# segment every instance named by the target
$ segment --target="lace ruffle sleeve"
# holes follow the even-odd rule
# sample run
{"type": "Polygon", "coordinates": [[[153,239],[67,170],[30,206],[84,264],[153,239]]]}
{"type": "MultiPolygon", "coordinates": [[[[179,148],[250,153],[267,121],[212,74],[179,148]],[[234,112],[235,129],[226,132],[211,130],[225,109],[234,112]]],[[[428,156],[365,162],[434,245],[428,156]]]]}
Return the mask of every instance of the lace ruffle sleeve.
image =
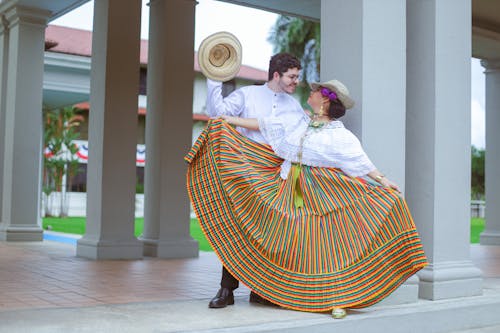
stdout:
{"type": "Polygon", "coordinates": [[[282,158],[288,160],[294,160],[296,157],[298,146],[296,145],[290,145],[288,138],[296,136],[297,132],[304,132],[307,127],[309,119],[305,113],[299,114],[294,114],[290,113],[288,114],[280,115],[279,117],[275,116],[264,117],[258,119],[259,127],[262,134],[273,149],[276,154],[282,158]]]}

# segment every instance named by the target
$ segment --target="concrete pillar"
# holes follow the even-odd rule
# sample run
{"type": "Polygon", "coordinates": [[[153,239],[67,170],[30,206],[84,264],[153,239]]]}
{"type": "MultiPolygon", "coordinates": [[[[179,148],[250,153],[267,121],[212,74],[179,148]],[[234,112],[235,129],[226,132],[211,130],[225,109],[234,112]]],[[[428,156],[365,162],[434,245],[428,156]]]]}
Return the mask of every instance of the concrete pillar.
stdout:
{"type": "Polygon", "coordinates": [[[196,257],[198,253],[198,243],[192,239],[189,232],[190,210],[186,187],[186,165],[182,159],[191,145],[192,125],[192,113],[194,66],[193,62],[195,5],[195,0],[152,0],[150,6],[149,51],[147,85],[146,149],[145,184],[145,213],[144,232],[141,238],[144,243],[144,255],[171,258],[196,257]]]}
{"type": "Polygon", "coordinates": [[[430,264],[418,273],[420,280],[419,297],[434,300],[482,294],[482,283],[481,272],[470,261],[470,142],[470,91],[471,29],[471,4],[469,0],[407,0],[407,111],[406,132],[407,136],[406,155],[406,196],[422,239],[430,264]]]}
{"type": "Polygon", "coordinates": [[[7,73],[8,51],[8,41],[9,31],[7,28],[8,24],[2,14],[0,14],[0,223],[2,222],[3,190],[3,175],[4,153],[5,132],[6,96],[7,73]]]}
{"type": "Polygon", "coordinates": [[[403,189],[405,185],[405,89],[406,43],[405,24],[406,6],[403,0],[355,0],[351,1],[335,0],[321,0],[321,81],[336,78],[345,83],[356,103],[354,109],[348,111],[342,119],[347,128],[354,132],[362,142],[364,149],[377,167],[403,189]]]}
{"type": "Polygon", "coordinates": [[[137,106],[139,87],[139,69],[141,0],[129,0],[125,7],[122,0],[96,0],[94,6],[94,15],[92,47],[91,84],[89,130],[89,156],[87,180],[87,215],[86,234],[77,242],[77,256],[95,259],[131,259],[142,258],[142,244],[134,235],[135,191],[136,176],[137,106]]]}
{"type": "Polygon", "coordinates": [[[40,199],[42,152],[42,94],[43,74],[44,34],[46,25],[50,12],[43,10],[19,6],[13,6],[5,10],[4,16],[9,25],[7,35],[3,32],[3,59],[7,50],[7,72],[5,77],[5,62],[2,72],[2,82],[6,83],[6,87],[1,87],[5,94],[5,101],[3,113],[3,138],[1,142],[3,146],[2,213],[0,228],[0,239],[18,241],[41,241],[43,232],[40,226],[40,214],[39,205],[40,199]],[[8,45],[4,43],[8,38],[8,45]]]}
{"type": "MultiPolygon", "coordinates": [[[[406,65],[406,4],[399,0],[356,0],[352,1],[334,0],[321,0],[321,80],[326,81],[335,78],[345,83],[356,103],[354,109],[348,110],[342,121],[361,140],[365,150],[379,170],[398,183],[403,191],[405,187],[405,89],[406,79],[405,75],[406,65]]],[[[418,301],[418,278],[413,276],[382,304],[398,304],[418,301]]]]}
{"type": "Polygon", "coordinates": [[[481,63],[485,69],[486,95],[486,145],[485,168],[485,187],[486,203],[485,218],[486,224],[485,229],[480,236],[480,243],[484,245],[500,245],[500,204],[500,177],[498,177],[500,166],[500,134],[498,130],[500,126],[500,59],[482,60],[481,63]]]}

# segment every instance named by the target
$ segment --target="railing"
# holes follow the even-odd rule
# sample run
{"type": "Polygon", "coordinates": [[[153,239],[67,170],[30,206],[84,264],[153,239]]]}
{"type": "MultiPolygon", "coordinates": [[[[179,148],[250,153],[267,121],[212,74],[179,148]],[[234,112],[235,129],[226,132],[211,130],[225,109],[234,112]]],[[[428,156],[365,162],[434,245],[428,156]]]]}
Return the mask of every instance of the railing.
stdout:
{"type": "Polygon", "coordinates": [[[481,200],[472,200],[471,203],[471,217],[485,218],[485,201],[481,200]]]}
{"type": "MultiPolygon", "coordinates": [[[[69,216],[85,216],[86,212],[86,193],[82,192],[68,192],[68,206],[64,208],[69,216]]],[[[485,218],[485,201],[481,200],[471,200],[471,217],[485,218]]],[[[136,208],[135,213],[136,217],[143,217],[144,211],[144,194],[136,194],[136,208]]],[[[49,205],[55,215],[59,213],[59,209],[58,204],[60,200],[60,192],[54,192],[51,196],[49,205]]],[[[42,217],[44,213],[45,203],[45,194],[42,197],[42,217]]]]}
{"type": "MultiPolygon", "coordinates": [[[[86,216],[86,202],[87,196],[85,192],[66,192],[67,197],[63,209],[66,216],[86,216]]],[[[58,216],[61,209],[60,204],[61,196],[60,192],[53,192],[48,199],[48,203],[45,194],[42,195],[41,215],[45,217],[45,209],[47,209],[51,215],[58,216]]],[[[135,217],[144,217],[144,194],[136,194],[135,207],[135,217]]]]}

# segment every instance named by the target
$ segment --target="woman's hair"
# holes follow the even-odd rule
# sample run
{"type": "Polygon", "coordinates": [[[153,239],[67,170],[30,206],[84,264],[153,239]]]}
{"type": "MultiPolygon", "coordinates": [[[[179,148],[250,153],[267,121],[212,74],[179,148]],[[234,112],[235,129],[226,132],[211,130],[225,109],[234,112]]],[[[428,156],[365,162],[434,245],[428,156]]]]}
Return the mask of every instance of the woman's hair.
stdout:
{"type": "Polygon", "coordinates": [[[301,64],[297,57],[293,56],[292,54],[286,53],[279,53],[272,56],[269,63],[268,78],[269,81],[272,80],[274,72],[278,72],[280,76],[281,76],[290,69],[294,68],[301,69],[301,64]]]}
{"type": "Polygon", "coordinates": [[[337,119],[345,115],[346,109],[340,100],[338,98],[330,102],[330,105],[328,111],[328,115],[329,119],[337,119]]]}

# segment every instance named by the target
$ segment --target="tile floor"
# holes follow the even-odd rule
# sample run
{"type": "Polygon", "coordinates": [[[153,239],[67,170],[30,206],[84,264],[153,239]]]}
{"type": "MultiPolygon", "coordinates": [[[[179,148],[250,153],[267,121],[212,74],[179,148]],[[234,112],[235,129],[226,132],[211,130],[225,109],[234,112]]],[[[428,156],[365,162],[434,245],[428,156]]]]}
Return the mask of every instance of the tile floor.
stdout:
{"type": "MultiPolygon", "coordinates": [[[[36,242],[0,242],[0,311],[31,308],[64,307],[73,307],[137,302],[206,299],[213,297],[219,288],[221,266],[217,258],[213,253],[201,252],[199,258],[187,259],[169,259],[147,258],[140,260],[116,260],[96,261],[75,257],[75,245],[57,243],[52,241],[36,242]]],[[[248,295],[249,291],[244,287],[240,287],[235,295],[248,295]]]]}
{"type": "MultiPolygon", "coordinates": [[[[75,257],[76,249],[74,245],[46,240],[42,242],[8,242],[0,241],[0,311],[23,309],[90,306],[106,304],[121,304],[139,302],[181,300],[209,300],[219,288],[221,266],[215,254],[201,251],[199,258],[185,259],[169,259],[147,258],[140,260],[114,260],[96,261],[75,257]]],[[[485,278],[500,279],[500,246],[489,246],[471,245],[471,259],[478,268],[482,269],[485,278]]],[[[242,285],[236,292],[236,296],[248,295],[249,291],[242,285]]]]}

